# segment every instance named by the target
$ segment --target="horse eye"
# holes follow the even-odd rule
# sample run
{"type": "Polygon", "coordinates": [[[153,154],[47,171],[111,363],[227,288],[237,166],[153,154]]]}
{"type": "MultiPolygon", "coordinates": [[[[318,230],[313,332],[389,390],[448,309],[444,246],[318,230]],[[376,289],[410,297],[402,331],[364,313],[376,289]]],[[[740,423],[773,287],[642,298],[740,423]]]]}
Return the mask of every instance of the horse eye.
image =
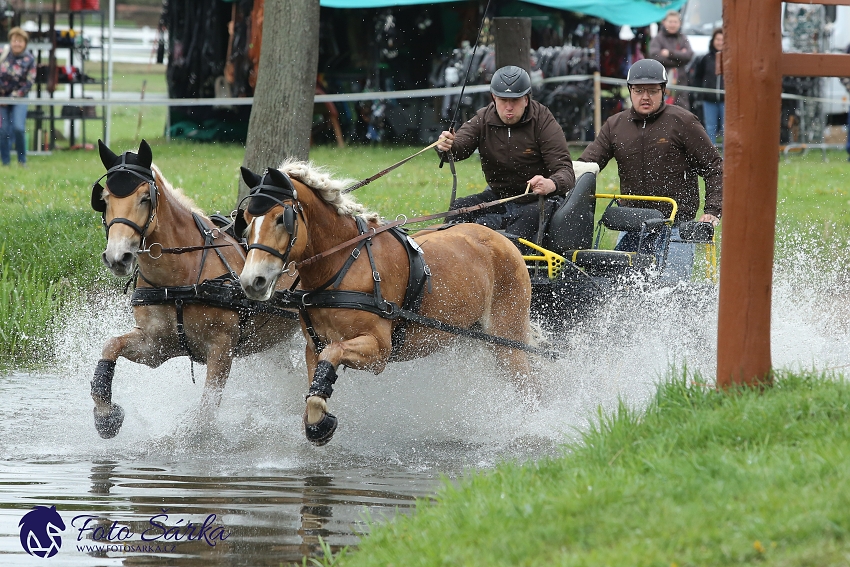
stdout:
{"type": "Polygon", "coordinates": [[[276,223],[279,225],[283,225],[284,223],[284,215],[282,214],[276,218],[276,223]]]}

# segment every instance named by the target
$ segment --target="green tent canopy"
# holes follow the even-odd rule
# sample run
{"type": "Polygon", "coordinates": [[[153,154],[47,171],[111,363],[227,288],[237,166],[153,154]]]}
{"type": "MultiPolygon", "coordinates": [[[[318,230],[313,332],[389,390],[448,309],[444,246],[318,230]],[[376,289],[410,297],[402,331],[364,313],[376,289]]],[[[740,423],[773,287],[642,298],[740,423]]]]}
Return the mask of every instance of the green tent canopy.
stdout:
{"type": "MultiPolygon", "coordinates": [[[[530,3],[557,9],[572,11],[598,17],[617,25],[642,26],[661,21],[667,11],[672,9],[678,10],[687,0],[522,0],[530,3]]],[[[321,6],[329,8],[376,8],[381,7],[444,3],[457,0],[320,0],[321,6]]]]}

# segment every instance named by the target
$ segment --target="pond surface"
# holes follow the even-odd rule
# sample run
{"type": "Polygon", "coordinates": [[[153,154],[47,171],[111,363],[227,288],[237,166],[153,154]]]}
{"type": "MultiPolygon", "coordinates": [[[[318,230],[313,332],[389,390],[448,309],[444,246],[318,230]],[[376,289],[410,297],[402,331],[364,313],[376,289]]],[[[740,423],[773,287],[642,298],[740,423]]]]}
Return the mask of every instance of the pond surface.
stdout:
{"type": "MultiPolygon", "coordinates": [[[[199,423],[194,413],[201,394],[205,367],[195,364],[193,384],[189,359],[175,359],[154,370],[120,359],[116,371],[113,399],[127,411],[123,427],[115,439],[102,440],[94,430],[89,385],[104,340],[133,326],[124,297],[107,296],[69,311],[55,331],[55,356],[39,372],[14,372],[0,377],[0,565],[182,565],[191,566],[300,564],[302,557],[320,555],[320,537],[334,549],[356,544],[370,523],[410,512],[416,498],[435,498],[445,478],[456,479],[471,471],[486,470],[505,459],[530,459],[559,454],[564,442],[577,440],[598,407],[611,411],[622,398],[631,406],[644,407],[674,363],[711,379],[715,373],[716,289],[697,293],[656,289],[637,296],[617,298],[573,331],[550,339],[569,355],[557,362],[539,361],[534,365],[547,393],[543,402],[531,410],[506,378],[499,375],[486,348],[463,339],[447,351],[413,362],[392,365],[379,376],[348,370],[341,372],[330,407],[341,423],[331,444],[316,448],[304,441],[301,420],[306,383],[302,339],[295,337],[274,350],[235,363],[214,423],[199,423]],[[65,527],[53,531],[62,538],[57,553],[48,559],[27,555],[20,539],[22,517],[37,506],[54,507],[65,527]]],[[[827,283],[780,272],[774,292],[774,363],[776,367],[838,369],[850,366],[849,308],[835,303],[836,289],[848,298],[846,281],[837,276],[827,283]]]]}

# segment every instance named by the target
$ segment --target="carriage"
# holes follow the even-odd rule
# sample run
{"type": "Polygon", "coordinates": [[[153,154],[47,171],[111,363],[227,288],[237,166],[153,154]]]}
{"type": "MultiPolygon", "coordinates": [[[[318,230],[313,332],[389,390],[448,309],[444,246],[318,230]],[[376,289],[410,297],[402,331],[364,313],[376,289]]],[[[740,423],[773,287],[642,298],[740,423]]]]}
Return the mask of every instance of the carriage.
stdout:
{"type": "Polygon", "coordinates": [[[679,238],[670,237],[678,205],[670,197],[602,194],[596,192],[597,169],[576,161],[577,178],[575,186],[564,201],[552,215],[547,227],[534,242],[507,234],[523,251],[532,284],[532,314],[549,329],[564,330],[589,314],[618,289],[628,288],[635,283],[658,283],[667,261],[668,251],[672,243],[691,243],[702,249],[703,266],[700,271],[706,282],[713,285],[717,280],[717,259],[714,228],[710,223],[689,221],[679,224],[679,238]],[[612,239],[605,234],[628,231],[639,235],[638,252],[615,250],[605,244],[612,239]],[[667,218],[657,209],[620,206],[621,201],[665,202],[672,205],[672,212],[667,218]],[[657,239],[657,245],[652,251],[642,244],[657,239]],[[604,209],[597,215],[598,202],[606,202],[604,209]]]}

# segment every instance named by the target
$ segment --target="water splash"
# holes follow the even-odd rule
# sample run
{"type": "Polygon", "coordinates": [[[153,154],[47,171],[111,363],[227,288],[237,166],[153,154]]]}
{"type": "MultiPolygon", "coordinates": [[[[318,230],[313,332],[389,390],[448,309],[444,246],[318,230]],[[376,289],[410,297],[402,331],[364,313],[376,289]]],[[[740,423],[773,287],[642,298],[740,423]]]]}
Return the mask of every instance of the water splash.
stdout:
{"type": "MultiPolygon", "coordinates": [[[[215,422],[207,424],[195,416],[203,387],[204,365],[195,365],[198,384],[191,384],[188,358],[174,359],[155,369],[119,359],[114,379],[114,400],[128,412],[121,432],[113,440],[101,440],[94,431],[88,385],[105,339],[131,328],[133,321],[124,296],[102,293],[67,313],[55,336],[57,356],[51,372],[41,375],[12,374],[1,385],[8,402],[0,426],[0,449],[17,458],[103,458],[196,460],[220,468],[290,469],[297,467],[401,467],[407,470],[460,471],[469,467],[488,467],[502,459],[525,458],[555,453],[563,441],[577,438],[599,406],[610,412],[621,398],[636,408],[645,405],[672,366],[697,371],[711,383],[716,369],[717,288],[708,286],[622,290],[569,332],[549,340],[568,355],[557,361],[534,361],[546,398],[537,408],[529,408],[513,385],[498,373],[489,351],[477,342],[459,338],[450,349],[415,361],[392,364],[380,375],[351,370],[341,370],[330,408],[341,420],[334,440],[324,448],[313,448],[303,438],[301,419],[307,385],[302,340],[299,336],[264,353],[235,361],[215,422]]],[[[774,288],[773,349],[775,367],[831,368],[850,364],[847,301],[850,283],[844,264],[821,262],[813,270],[811,258],[824,258],[823,249],[789,245],[785,260],[777,262],[774,288]]]]}

